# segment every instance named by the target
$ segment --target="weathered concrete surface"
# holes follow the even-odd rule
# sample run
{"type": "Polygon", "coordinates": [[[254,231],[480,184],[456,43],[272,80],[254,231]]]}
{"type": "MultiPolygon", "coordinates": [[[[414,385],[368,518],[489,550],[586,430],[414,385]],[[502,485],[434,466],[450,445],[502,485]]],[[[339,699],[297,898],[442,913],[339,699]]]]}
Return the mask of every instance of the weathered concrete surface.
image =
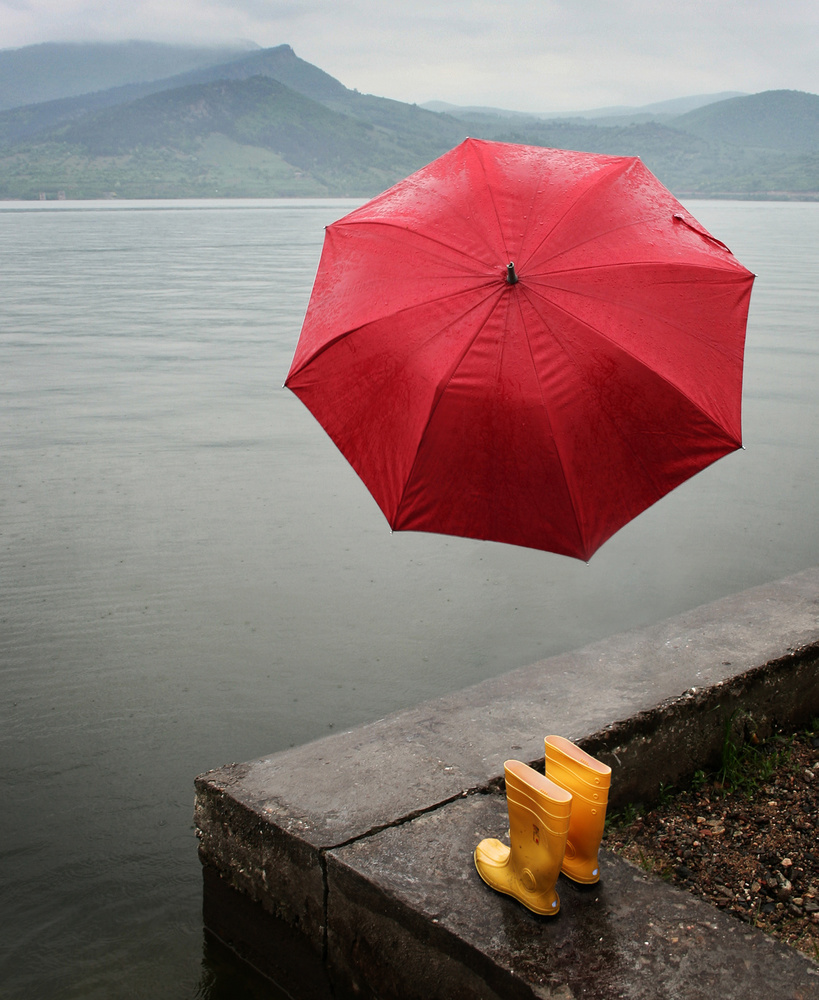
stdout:
{"type": "Polygon", "coordinates": [[[457,997],[505,998],[582,997],[591,1000],[654,1000],[672,997],[676,1000],[746,1000],[750,997],[809,998],[819,997],[819,966],[689,894],[643,874],[638,868],[614,856],[603,854],[600,884],[581,888],[561,877],[558,886],[562,909],[556,917],[541,918],[483,885],[471,861],[475,844],[484,836],[502,836],[507,827],[505,796],[497,793],[472,795],[411,821],[327,854],[329,914],[328,964],[331,978],[363,996],[399,997],[403,1000],[442,1000],[457,997]]]}
{"type": "MultiPolygon", "coordinates": [[[[336,954],[329,945],[339,931],[337,902],[340,898],[342,850],[419,819],[429,812],[451,815],[446,804],[498,787],[507,757],[542,766],[544,736],[549,732],[567,736],[613,766],[612,803],[652,797],[661,782],[671,782],[712,760],[721,746],[727,721],[742,722],[738,709],[754,714],[753,727],[762,731],[777,723],[796,724],[819,712],[819,569],[812,570],[715,602],[649,628],[632,631],[532,665],[362,727],[248,763],[221,768],[197,778],[196,817],[202,861],[217,871],[224,882],[288,926],[295,927],[317,954],[336,954]]],[[[378,883],[363,873],[357,884],[371,883],[378,894],[378,883]]]]}

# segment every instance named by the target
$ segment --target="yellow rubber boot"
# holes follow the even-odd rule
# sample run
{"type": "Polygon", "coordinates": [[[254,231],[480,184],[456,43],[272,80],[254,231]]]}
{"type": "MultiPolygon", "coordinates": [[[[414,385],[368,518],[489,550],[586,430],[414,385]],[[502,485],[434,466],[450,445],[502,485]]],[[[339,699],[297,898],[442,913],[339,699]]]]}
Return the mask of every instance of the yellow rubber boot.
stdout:
{"type": "Polygon", "coordinates": [[[495,839],[483,839],[475,849],[474,858],[477,871],[486,884],[497,891],[512,896],[533,912],[543,915],[554,915],[559,911],[560,903],[555,887],[565,849],[572,803],[572,795],[522,762],[509,759],[504,766],[505,772],[510,841],[510,847],[495,839]]]}
{"type": "Polygon", "coordinates": [[[611,768],[592,757],[563,737],[549,735],[545,740],[545,775],[572,794],[572,808],[566,848],[561,870],[569,878],[578,883],[592,884],[600,880],[598,854],[603,833],[611,775],[611,768]]]}

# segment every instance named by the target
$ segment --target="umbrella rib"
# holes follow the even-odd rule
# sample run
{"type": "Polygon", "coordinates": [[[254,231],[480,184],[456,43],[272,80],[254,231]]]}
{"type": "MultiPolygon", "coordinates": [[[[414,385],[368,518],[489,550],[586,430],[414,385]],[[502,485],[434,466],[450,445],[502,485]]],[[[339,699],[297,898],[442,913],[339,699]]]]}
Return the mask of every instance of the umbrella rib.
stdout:
{"type": "MultiPolygon", "coordinates": [[[[628,448],[638,465],[642,468],[647,480],[649,481],[657,492],[661,492],[660,487],[650,469],[640,455],[635,449],[629,439],[618,435],[628,448]]],[[[574,355],[562,341],[554,334],[554,330],[550,327],[550,333],[560,345],[561,350],[565,353],[567,357],[571,358],[574,364],[574,355]]],[[[616,420],[613,419],[606,408],[601,408],[600,412],[605,415],[606,418],[611,425],[616,428],[617,424],[616,420]]],[[[569,488],[569,494],[572,498],[572,507],[576,522],[577,522],[577,514],[575,505],[574,496],[569,488]]],[[[582,531],[580,529],[578,524],[579,537],[585,542],[582,531]]],[[[699,407],[695,407],[698,411],[702,412],[699,407]]],[[[564,310],[563,310],[568,315],[572,315],[564,310]]],[[[561,468],[563,467],[561,458],[561,468]]],[[[672,388],[677,389],[673,385],[672,388]]],[[[709,416],[709,422],[711,419],[709,416]]]]}
{"type": "MultiPolygon", "coordinates": [[[[560,305],[538,295],[554,309],[571,318],[584,327],[610,343],[618,350],[632,358],[635,362],[643,368],[647,368],[642,359],[597,328],[591,325],[579,315],[560,305]]],[[[703,410],[686,392],[663,375],[654,369],[648,369],[656,379],[660,379],[683,398],[710,423],[725,433],[725,429],[715,421],[714,417],[703,410]]],[[[561,341],[561,348],[569,355],[569,351],[561,341]]],[[[536,311],[539,312],[532,301],[532,297],[530,294],[529,299],[536,311]]],[[[550,333],[557,339],[551,326],[550,333]]],[[[527,292],[532,293],[534,289],[528,288],[527,292]]]]}
{"type": "MultiPolygon", "coordinates": [[[[749,273],[744,268],[740,271],[732,264],[723,268],[718,262],[700,263],[689,261],[680,262],[671,260],[642,260],[605,262],[598,264],[582,264],[572,267],[567,267],[560,269],[550,269],[545,272],[530,272],[528,276],[533,278],[567,274],[574,274],[585,271],[608,270],[631,267],[644,267],[669,266],[682,270],[686,269],[708,271],[717,271],[721,273],[735,273],[737,281],[746,281],[749,273]]],[[[577,248],[571,247],[550,259],[555,260],[558,256],[577,248]]]]}
{"type": "MultiPolygon", "coordinates": [[[[437,245],[471,262],[487,267],[485,259],[465,251],[462,247],[446,241],[438,237],[411,227],[406,224],[401,224],[388,219],[355,219],[345,224],[343,219],[333,225],[338,227],[342,224],[353,226],[381,226],[385,228],[395,230],[402,234],[410,232],[417,238],[437,245]]],[[[489,243],[484,239],[487,254],[493,257],[497,255],[489,243]]]]}
{"type": "MultiPolygon", "coordinates": [[[[487,280],[481,280],[478,284],[454,293],[450,293],[427,299],[420,303],[414,303],[396,311],[369,319],[365,322],[344,330],[322,343],[315,352],[303,360],[299,367],[289,372],[285,384],[310,366],[324,353],[346,338],[375,323],[386,322],[394,318],[413,311],[419,307],[456,298],[465,295],[472,295],[485,288],[489,290],[480,301],[475,303],[472,308],[477,308],[499,289],[503,289],[494,276],[487,280]]],[[[460,315],[468,315],[469,309],[460,315]]]]}
{"type": "MultiPolygon", "coordinates": [[[[530,280],[527,284],[527,288],[531,293],[590,329],[594,329],[597,334],[614,344],[620,349],[626,350],[603,331],[590,326],[582,317],[555,302],[540,291],[535,283],[530,280]]],[[[685,329],[670,321],[666,321],[666,325],[672,329],[704,345],[711,346],[717,353],[730,358],[730,354],[721,342],[709,342],[698,332],[685,329]]],[[[656,314],[619,301],[586,292],[581,297],[610,305],[616,305],[636,315],[645,317],[656,318],[656,314]]],[[[567,294],[580,296],[580,293],[563,289],[559,290],[567,294]]],[[[738,284],[746,280],[743,275],[735,279],[738,284]]],[[[643,364],[636,355],[632,355],[638,362],[643,364]]],[[[555,273],[572,273],[568,271],[555,273]]]]}
{"type": "MultiPolygon", "coordinates": [[[[495,216],[498,232],[504,241],[505,258],[509,256],[509,250],[504,237],[504,229],[495,199],[495,190],[489,179],[486,170],[486,166],[482,156],[476,155],[476,156],[484,182],[486,192],[489,196],[489,200],[492,206],[495,216]]],[[[478,147],[474,146],[469,147],[477,154],[478,147]]]]}
{"type": "MultiPolygon", "coordinates": [[[[532,188],[529,204],[529,210],[525,213],[526,223],[524,230],[520,237],[520,248],[526,246],[526,238],[534,221],[538,219],[539,215],[535,208],[540,192],[537,183],[532,188]]],[[[540,246],[549,239],[554,230],[574,205],[568,207],[561,218],[555,221],[547,234],[542,238],[540,242],[533,250],[529,257],[525,259],[525,265],[533,258],[540,246]]],[[[538,179],[548,176],[549,172],[545,164],[540,167],[538,179]]]]}
{"type": "MultiPolygon", "coordinates": [[[[645,217],[603,230],[597,231],[587,238],[569,246],[564,246],[557,252],[552,255],[543,258],[543,264],[553,261],[566,254],[572,253],[582,247],[595,242],[603,237],[629,229],[644,225],[649,219],[649,217],[645,217]]],[[[532,253],[530,259],[533,257],[546,241],[545,238],[532,253]]]]}
{"type": "MultiPolygon", "coordinates": [[[[667,221],[668,212],[673,220],[679,220],[691,230],[710,242],[712,246],[717,245],[727,256],[724,267],[714,258],[709,265],[690,265],[716,268],[722,270],[733,270],[735,259],[729,247],[706,232],[688,223],[686,219],[664,207],[652,214],[595,233],[587,238],[569,246],[563,247],[557,253],[543,258],[542,263],[556,260],[561,256],[614,233],[641,226],[654,219],[667,221]]],[[[572,204],[555,223],[530,254],[526,263],[531,261],[552,235],[569,213],[596,187],[612,176],[611,172],[598,180],[597,184],[583,193],[583,197],[572,204]]],[[[552,273],[565,273],[574,269],[568,268],[562,272],[556,271],[552,273]]],[[[617,265],[602,265],[612,267],[617,265]]]]}
{"type": "MultiPolygon", "coordinates": [[[[579,518],[576,499],[566,474],[564,462],[559,441],[553,431],[554,426],[549,409],[548,402],[543,387],[533,349],[528,326],[520,302],[516,296],[516,305],[520,316],[522,327],[526,335],[526,343],[533,371],[540,395],[542,406],[548,420],[554,446],[559,458],[559,463],[566,491],[571,500],[571,507],[578,538],[581,542],[584,552],[586,548],[586,542],[579,518]]],[[[529,297],[525,288],[522,292],[529,297]]]]}
{"type": "Polygon", "coordinates": [[[488,295],[484,296],[480,302],[474,303],[446,325],[449,326],[461,321],[472,312],[492,299],[496,299],[495,305],[489,311],[481,323],[477,324],[473,334],[460,352],[444,377],[440,379],[435,390],[435,394],[417,444],[412,464],[406,477],[401,494],[395,506],[396,520],[414,476],[419,457],[429,428],[442,398],[449,384],[466,356],[472,348],[501,299],[501,296],[494,287],[488,295]]]}
{"type": "MultiPolygon", "coordinates": [[[[722,273],[737,274],[737,281],[745,281],[749,273],[734,257],[733,262],[727,260],[724,267],[719,261],[713,260],[700,264],[695,261],[655,260],[635,260],[607,261],[601,264],[579,264],[574,267],[551,268],[547,271],[530,271],[527,277],[536,278],[542,275],[546,277],[555,274],[575,274],[581,271],[599,271],[614,270],[621,267],[655,267],[659,264],[669,267],[702,271],[718,271],[722,273]]],[[[547,260],[554,261],[565,254],[573,251],[587,243],[591,243],[597,236],[566,248],[547,260]]],[[[599,233],[598,236],[605,236],[623,229],[628,229],[628,226],[618,226],[607,233],[599,233]]],[[[635,221],[632,225],[639,225],[635,221]]]]}
{"type": "MultiPolygon", "coordinates": [[[[633,169],[634,165],[640,162],[636,157],[627,157],[625,158],[617,158],[610,168],[602,172],[595,181],[584,189],[580,197],[567,206],[562,215],[554,221],[549,230],[532,250],[527,259],[526,264],[530,261],[564,221],[574,210],[592,197],[596,197],[598,189],[607,182],[618,177],[628,170],[633,169]]],[[[605,234],[599,233],[589,239],[580,242],[575,246],[580,246],[605,234]]],[[[615,227],[611,231],[621,228],[626,227],[615,227]]]]}

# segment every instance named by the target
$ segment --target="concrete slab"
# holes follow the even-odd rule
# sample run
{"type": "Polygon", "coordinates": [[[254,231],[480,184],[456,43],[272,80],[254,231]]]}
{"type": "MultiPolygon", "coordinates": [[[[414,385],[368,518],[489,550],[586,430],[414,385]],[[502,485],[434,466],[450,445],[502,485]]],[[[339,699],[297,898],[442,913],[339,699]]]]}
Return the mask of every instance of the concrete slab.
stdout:
{"type": "Polygon", "coordinates": [[[500,786],[504,760],[511,757],[542,767],[543,737],[551,732],[567,736],[614,767],[611,803],[652,798],[661,782],[670,783],[713,760],[723,742],[726,722],[750,711],[760,733],[777,723],[796,724],[819,713],[819,568],[721,600],[646,629],[632,631],[512,672],[457,693],[289,751],[207,773],[196,779],[196,822],[202,860],[224,883],[300,934],[317,955],[327,956],[333,927],[328,922],[335,910],[330,866],[345,859],[333,852],[410,823],[433,811],[447,816],[446,806],[500,786]]]}
{"type": "Polygon", "coordinates": [[[423,1000],[458,997],[504,998],[581,997],[591,1000],[651,1000],[672,997],[676,1000],[746,1000],[750,997],[801,998],[819,997],[819,966],[732,917],[610,855],[603,855],[600,884],[582,888],[561,877],[557,885],[562,907],[557,917],[537,917],[515,901],[486,887],[475,871],[471,853],[482,836],[502,836],[507,827],[505,795],[471,795],[402,825],[328,853],[329,914],[328,965],[332,981],[343,983],[357,995],[423,1000]]]}

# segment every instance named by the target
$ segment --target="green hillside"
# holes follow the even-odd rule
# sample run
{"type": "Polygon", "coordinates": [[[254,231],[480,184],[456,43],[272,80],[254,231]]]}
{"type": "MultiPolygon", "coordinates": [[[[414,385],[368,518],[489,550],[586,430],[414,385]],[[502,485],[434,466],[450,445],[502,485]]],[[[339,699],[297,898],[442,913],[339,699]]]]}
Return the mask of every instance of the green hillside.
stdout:
{"type": "Polygon", "coordinates": [[[339,162],[350,165],[366,147],[372,130],[363,123],[342,116],[267,77],[258,76],[235,82],[224,80],[204,85],[184,87],[150,96],[121,107],[106,110],[61,129],[59,135],[62,141],[94,156],[119,156],[141,148],[172,148],[185,152],[194,152],[202,138],[213,133],[223,134],[241,143],[276,149],[297,166],[305,168],[315,163],[339,162]]]}
{"type": "MultiPolygon", "coordinates": [[[[63,192],[67,198],[257,196],[365,196],[383,189],[464,138],[458,125],[436,142],[422,129],[416,137],[410,130],[398,132],[337,112],[267,77],[257,76],[246,80],[222,81],[168,91],[82,117],[28,143],[10,146],[0,156],[0,198],[31,198],[63,192]]],[[[400,105],[401,118],[411,118],[414,110],[400,105]]]]}
{"type": "MultiPolygon", "coordinates": [[[[242,80],[261,75],[270,77],[306,96],[319,100],[344,97],[348,92],[343,85],[319,69],[299,59],[287,44],[274,48],[232,58],[228,63],[221,61],[172,76],[135,83],[19,106],[0,112],[0,146],[29,139],[37,135],[54,129],[61,124],[72,122],[102,109],[126,104],[149,95],[188,86],[222,80],[242,80]]],[[[222,50],[205,50],[211,53],[224,54],[222,50]]],[[[2,55],[0,51],[0,70],[2,66],[2,55]]]]}
{"type": "Polygon", "coordinates": [[[284,46],[247,53],[217,65],[200,66],[175,76],[11,109],[0,113],[0,198],[57,197],[61,191],[67,198],[371,196],[444,152],[467,136],[638,157],[679,197],[819,198],[819,96],[791,91],[776,91],[719,101],[679,116],[638,122],[568,119],[547,121],[531,116],[461,112],[458,118],[349,89],[284,46]]]}
{"type": "MultiPolygon", "coordinates": [[[[146,96],[219,80],[242,81],[255,76],[269,77],[302,95],[324,104],[328,108],[394,133],[396,141],[429,159],[456,143],[463,134],[463,127],[446,116],[431,113],[415,106],[350,90],[325,72],[298,58],[288,44],[262,50],[224,64],[206,67],[166,79],[119,87],[84,95],[19,107],[0,113],[0,147],[50,136],[61,125],[76,122],[107,108],[128,105],[146,96]]],[[[131,109],[125,111],[121,131],[125,132],[131,109]]]]}
{"type": "Polygon", "coordinates": [[[674,127],[710,141],[718,141],[746,148],[800,154],[819,153],[819,96],[799,91],[778,90],[722,101],[699,108],[675,119],[673,123],[674,127]]]}

